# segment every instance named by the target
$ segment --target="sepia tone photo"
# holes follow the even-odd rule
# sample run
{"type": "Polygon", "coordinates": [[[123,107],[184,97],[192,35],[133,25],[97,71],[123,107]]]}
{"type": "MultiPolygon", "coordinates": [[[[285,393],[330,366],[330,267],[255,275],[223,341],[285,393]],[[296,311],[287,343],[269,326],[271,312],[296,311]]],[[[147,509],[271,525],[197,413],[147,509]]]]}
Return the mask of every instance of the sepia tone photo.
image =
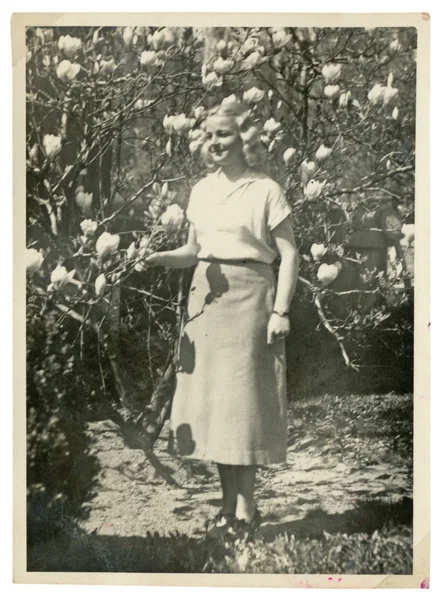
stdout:
{"type": "Polygon", "coordinates": [[[122,15],[109,19],[70,15],[17,15],[13,28],[24,77],[20,142],[23,209],[14,220],[24,232],[20,257],[23,301],[23,416],[26,426],[23,451],[21,580],[37,583],[52,574],[68,574],[65,582],[108,582],[106,574],[169,575],[162,582],[182,584],[191,573],[196,584],[219,585],[221,574],[225,585],[323,586],[356,586],[383,586],[388,575],[402,587],[429,587],[428,520],[416,525],[428,497],[417,498],[417,441],[424,430],[414,417],[428,402],[426,342],[418,359],[417,325],[428,318],[426,261],[427,183],[417,166],[420,114],[425,135],[428,105],[420,105],[420,36],[428,21],[423,15],[359,16],[326,16],[220,19],[220,27],[197,15],[122,15]],[[418,299],[414,291],[421,276],[423,295],[418,299]]]}

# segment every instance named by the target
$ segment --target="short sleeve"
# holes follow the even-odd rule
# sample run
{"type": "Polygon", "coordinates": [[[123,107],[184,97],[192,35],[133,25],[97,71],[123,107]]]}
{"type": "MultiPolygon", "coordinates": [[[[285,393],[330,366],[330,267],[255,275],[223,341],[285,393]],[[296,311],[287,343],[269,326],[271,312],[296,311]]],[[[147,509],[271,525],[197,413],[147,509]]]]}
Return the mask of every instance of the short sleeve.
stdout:
{"type": "Polygon", "coordinates": [[[278,226],[283,220],[291,214],[291,209],[286,199],[282,188],[277,183],[272,181],[272,182],[269,188],[267,199],[267,222],[268,226],[271,230],[278,226]]]}

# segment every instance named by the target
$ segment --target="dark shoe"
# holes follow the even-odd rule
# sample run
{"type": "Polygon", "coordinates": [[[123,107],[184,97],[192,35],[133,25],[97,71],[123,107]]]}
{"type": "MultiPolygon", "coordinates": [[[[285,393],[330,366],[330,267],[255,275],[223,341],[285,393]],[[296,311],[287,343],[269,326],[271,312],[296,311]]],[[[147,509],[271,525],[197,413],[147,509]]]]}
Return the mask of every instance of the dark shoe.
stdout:
{"type": "Polygon", "coordinates": [[[236,519],[232,525],[228,530],[228,535],[232,538],[241,539],[247,541],[252,540],[255,534],[260,527],[261,523],[261,514],[257,508],[250,522],[245,521],[247,520],[241,519],[236,519]]]}
{"type": "Polygon", "coordinates": [[[213,538],[219,538],[225,536],[229,529],[235,526],[236,518],[234,514],[222,513],[224,512],[220,511],[212,522],[212,526],[210,526],[210,522],[206,532],[206,537],[213,538]]]}

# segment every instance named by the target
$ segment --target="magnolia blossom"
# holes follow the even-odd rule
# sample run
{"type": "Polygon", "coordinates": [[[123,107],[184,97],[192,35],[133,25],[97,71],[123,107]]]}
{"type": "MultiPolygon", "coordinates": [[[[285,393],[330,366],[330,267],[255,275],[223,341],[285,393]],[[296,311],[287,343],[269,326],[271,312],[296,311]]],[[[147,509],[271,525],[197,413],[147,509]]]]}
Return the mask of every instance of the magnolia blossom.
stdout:
{"type": "Polygon", "coordinates": [[[54,159],[61,151],[61,136],[57,136],[50,134],[45,134],[42,141],[45,152],[47,156],[50,160],[54,159]]]}
{"type": "Polygon", "coordinates": [[[202,82],[204,86],[207,90],[209,90],[215,87],[219,87],[222,85],[223,81],[221,77],[215,72],[210,72],[210,73],[202,75],[202,82]]]}
{"type": "Polygon", "coordinates": [[[103,232],[99,237],[96,243],[96,250],[99,258],[103,259],[108,255],[114,253],[118,248],[120,241],[120,237],[117,233],[113,235],[108,232],[103,232]]]}
{"type": "Polygon", "coordinates": [[[61,61],[58,66],[56,71],[58,78],[65,82],[73,80],[76,77],[80,70],[80,65],[77,63],[72,63],[66,59],[61,61]]]}
{"type": "Polygon", "coordinates": [[[172,142],[171,137],[167,142],[165,147],[165,151],[168,156],[172,156],[172,151],[173,153],[172,146],[172,142]]]}
{"type": "Polygon", "coordinates": [[[402,47],[398,39],[394,39],[390,44],[389,46],[390,50],[394,52],[398,52],[401,51],[402,47]]]}
{"type": "Polygon", "coordinates": [[[337,277],[340,271],[341,263],[331,264],[332,265],[324,264],[320,265],[317,274],[318,279],[323,285],[327,285],[334,281],[337,277]]]}
{"type": "Polygon", "coordinates": [[[45,67],[50,67],[52,63],[51,58],[49,55],[45,55],[43,58],[43,63],[45,67]]]}
{"type": "Polygon", "coordinates": [[[114,57],[109,57],[111,58],[102,59],[99,64],[99,72],[103,74],[112,74],[115,70],[117,67],[114,57]]]}
{"type": "Polygon", "coordinates": [[[313,200],[317,198],[321,193],[326,183],[327,182],[320,182],[315,180],[311,180],[305,188],[304,193],[307,200],[313,200]]]}
{"type": "Polygon", "coordinates": [[[44,258],[41,252],[33,248],[27,248],[26,251],[26,272],[31,278],[35,272],[40,269],[43,262],[44,258]]]}
{"type": "Polygon", "coordinates": [[[402,245],[404,245],[408,247],[414,242],[415,238],[415,224],[404,224],[402,227],[401,231],[402,231],[404,237],[401,241],[402,245]]]}
{"type": "Polygon", "coordinates": [[[100,297],[104,295],[105,290],[106,286],[106,278],[104,274],[101,274],[96,278],[95,283],[95,291],[96,295],[100,297]]]}
{"type": "Polygon", "coordinates": [[[133,39],[133,32],[134,28],[129,26],[128,26],[124,28],[123,33],[123,39],[126,47],[130,47],[132,45],[133,39]]]}
{"type": "Polygon", "coordinates": [[[171,134],[174,130],[174,125],[176,117],[175,116],[165,115],[164,119],[163,120],[163,126],[165,130],[168,134],[171,134]]]}
{"type": "Polygon", "coordinates": [[[326,84],[334,84],[340,79],[341,73],[342,68],[340,64],[327,63],[323,66],[322,73],[326,84]]]}
{"type": "Polygon", "coordinates": [[[72,58],[81,50],[82,46],[82,41],[78,38],[72,37],[69,35],[65,36],[61,36],[58,41],[58,47],[64,54],[68,58],[72,58]]]}
{"type": "Polygon", "coordinates": [[[253,87],[243,93],[243,101],[248,104],[253,104],[257,103],[262,100],[265,94],[266,93],[262,90],[255,87],[253,87]]]}
{"type": "Polygon", "coordinates": [[[205,134],[201,129],[189,130],[188,135],[190,139],[189,148],[191,153],[193,154],[197,153],[200,149],[204,142],[204,138],[205,134]]]}
{"type": "Polygon", "coordinates": [[[399,119],[398,118],[399,112],[397,105],[393,110],[392,114],[392,118],[395,120],[399,119]]]}
{"type": "Polygon", "coordinates": [[[242,50],[244,54],[246,54],[253,51],[258,49],[259,47],[259,42],[258,38],[254,37],[248,37],[245,41],[242,46],[242,50]]]}
{"type": "Polygon", "coordinates": [[[331,100],[335,99],[336,98],[340,95],[340,86],[338,85],[327,85],[324,89],[324,93],[327,98],[331,100]]]}
{"type": "Polygon", "coordinates": [[[85,236],[93,236],[97,229],[97,222],[90,219],[85,219],[87,220],[83,220],[80,224],[80,227],[82,231],[85,236]]]}
{"type": "Polygon", "coordinates": [[[87,193],[79,189],[75,196],[75,201],[77,205],[80,209],[82,213],[88,212],[92,204],[93,198],[93,193],[87,193]]]}
{"type": "Polygon", "coordinates": [[[346,108],[348,105],[351,98],[351,91],[348,91],[341,94],[339,100],[339,107],[342,108],[346,108]]]}
{"type": "Polygon", "coordinates": [[[220,53],[224,52],[227,47],[225,40],[219,40],[216,45],[216,48],[219,53],[220,53]]]}
{"type": "Polygon", "coordinates": [[[398,93],[398,88],[395,88],[391,86],[388,80],[388,84],[386,87],[384,91],[383,101],[384,105],[388,105],[393,100],[397,97],[398,93]]]}
{"type": "Polygon", "coordinates": [[[318,149],[317,148],[316,155],[316,159],[320,162],[321,162],[327,159],[330,155],[332,151],[332,149],[327,147],[323,144],[322,143],[318,149]]]}
{"type": "Polygon", "coordinates": [[[297,150],[291,147],[284,152],[283,156],[283,160],[286,166],[288,166],[293,160],[296,155],[297,150]]]}
{"type": "Polygon", "coordinates": [[[200,107],[196,107],[193,111],[194,116],[197,121],[203,117],[205,113],[205,108],[202,106],[198,106],[200,107]]]}
{"type": "Polygon", "coordinates": [[[326,254],[327,250],[327,249],[324,244],[319,244],[313,243],[310,250],[312,256],[315,261],[319,261],[326,254]]]}
{"type": "Polygon", "coordinates": [[[128,261],[134,260],[138,255],[138,251],[136,247],[135,242],[132,242],[128,248],[126,249],[126,253],[128,261]]]}
{"type": "Polygon", "coordinates": [[[273,30],[272,34],[272,38],[274,45],[278,48],[282,48],[288,44],[291,40],[291,35],[283,28],[277,28],[273,30]]]}
{"type": "Polygon", "coordinates": [[[234,63],[232,60],[226,60],[220,57],[214,62],[213,67],[215,72],[222,75],[232,70],[234,63]]]}
{"type": "Polygon", "coordinates": [[[67,271],[66,267],[59,265],[52,272],[50,277],[51,283],[48,289],[50,291],[61,290],[69,283],[73,282],[73,278],[75,273],[75,269],[69,272],[67,271]]]}
{"type": "Polygon", "coordinates": [[[229,104],[237,102],[237,99],[234,93],[229,96],[224,98],[221,103],[223,105],[229,104]]]}
{"type": "Polygon", "coordinates": [[[148,209],[149,215],[147,216],[151,216],[155,221],[158,220],[161,215],[163,211],[164,205],[162,199],[158,198],[154,198],[150,203],[148,209]]]}
{"type": "Polygon", "coordinates": [[[369,100],[374,106],[383,102],[384,100],[385,89],[386,89],[384,85],[379,84],[375,84],[368,94],[368,98],[369,100]]]}
{"type": "Polygon", "coordinates": [[[29,157],[30,161],[34,164],[38,164],[38,160],[39,148],[38,143],[35,143],[32,147],[29,152],[29,157]]]}
{"type": "Polygon", "coordinates": [[[184,214],[182,208],[176,204],[171,204],[166,210],[163,214],[161,218],[161,222],[162,224],[168,232],[172,232],[178,230],[182,225],[184,218],[184,214]]]}
{"type": "Polygon", "coordinates": [[[28,63],[32,58],[32,51],[28,49],[27,48],[26,55],[26,63],[28,63]]]}
{"type": "Polygon", "coordinates": [[[250,54],[243,60],[244,64],[247,68],[252,69],[262,62],[263,62],[263,58],[260,52],[256,51],[255,51],[250,54]]]}
{"type": "Polygon", "coordinates": [[[276,121],[273,117],[270,117],[264,124],[263,128],[266,133],[271,135],[274,134],[281,129],[281,123],[276,121]]]}
{"type": "Polygon", "coordinates": [[[187,118],[185,114],[183,113],[174,118],[173,125],[174,128],[176,132],[180,135],[187,133],[192,126],[192,122],[191,119],[187,118]]]}
{"type": "Polygon", "coordinates": [[[142,67],[147,68],[154,65],[155,64],[157,59],[157,55],[155,51],[143,51],[141,54],[140,59],[140,63],[142,67]]]}
{"type": "Polygon", "coordinates": [[[156,30],[153,34],[149,34],[147,40],[148,38],[148,43],[153,46],[155,50],[156,50],[160,49],[163,45],[165,41],[165,36],[163,32],[158,30],[156,30]]]}
{"type": "Polygon", "coordinates": [[[300,170],[301,168],[301,175],[302,181],[305,185],[308,182],[311,177],[317,170],[317,166],[314,160],[310,162],[306,159],[301,163],[300,170]]]}

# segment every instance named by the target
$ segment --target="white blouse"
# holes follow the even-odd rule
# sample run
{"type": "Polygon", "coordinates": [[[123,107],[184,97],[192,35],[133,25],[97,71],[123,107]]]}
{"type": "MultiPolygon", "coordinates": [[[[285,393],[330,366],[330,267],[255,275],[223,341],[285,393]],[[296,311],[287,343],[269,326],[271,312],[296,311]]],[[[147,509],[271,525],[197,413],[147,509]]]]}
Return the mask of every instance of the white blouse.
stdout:
{"type": "Polygon", "coordinates": [[[237,259],[254,260],[271,264],[279,254],[270,231],[292,213],[282,190],[277,183],[265,175],[248,169],[234,184],[228,186],[220,177],[220,170],[207,176],[198,182],[192,189],[187,210],[187,218],[194,225],[199,246],[198,258],[237,259]]]}

